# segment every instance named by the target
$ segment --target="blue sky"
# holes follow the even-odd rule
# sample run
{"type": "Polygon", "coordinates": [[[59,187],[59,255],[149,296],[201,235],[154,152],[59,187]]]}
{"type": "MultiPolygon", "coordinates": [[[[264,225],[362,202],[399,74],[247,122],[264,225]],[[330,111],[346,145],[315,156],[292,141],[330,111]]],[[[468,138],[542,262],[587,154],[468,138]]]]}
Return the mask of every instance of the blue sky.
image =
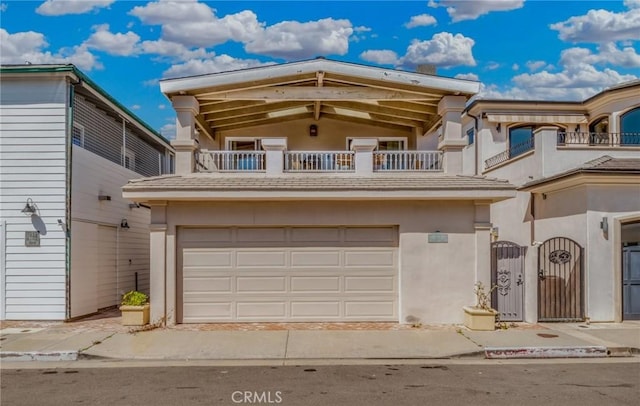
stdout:
{"type": "Polygon", "coordinates": [[[161,79],[245,68],[323,56],[331,59],[413,71],[418,64],[435,64],[439,75],[477,80],[482,83],[481,98],[583,100],[604,88],[640,77],[640,0],[606,1],[480,0],[368,1],[199,1],[49,0],[43,1],[0,0],[0,64],[73,63],[119,101],[169,138],[173,136],[175,116],[169,102],[160,92],[158,83],[161,79]]]}

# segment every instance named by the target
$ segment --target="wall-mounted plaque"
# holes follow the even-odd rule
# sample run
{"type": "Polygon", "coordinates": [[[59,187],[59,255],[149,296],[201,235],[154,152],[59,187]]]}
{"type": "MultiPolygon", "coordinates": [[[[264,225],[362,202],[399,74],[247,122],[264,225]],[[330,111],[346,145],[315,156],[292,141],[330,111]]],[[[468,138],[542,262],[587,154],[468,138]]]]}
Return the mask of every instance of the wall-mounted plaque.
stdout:
{"type": "Polygon", "coordinates": [[[36,231],[25,231],[25,246],[28,247],[39,247],[40,245],[40,234],[36,231]]]}
{"type": "Polygon", "coordinates": [[[428,243],[448,243],[448,234],[444,233],[432,233],[428,234],[428,243]]]}

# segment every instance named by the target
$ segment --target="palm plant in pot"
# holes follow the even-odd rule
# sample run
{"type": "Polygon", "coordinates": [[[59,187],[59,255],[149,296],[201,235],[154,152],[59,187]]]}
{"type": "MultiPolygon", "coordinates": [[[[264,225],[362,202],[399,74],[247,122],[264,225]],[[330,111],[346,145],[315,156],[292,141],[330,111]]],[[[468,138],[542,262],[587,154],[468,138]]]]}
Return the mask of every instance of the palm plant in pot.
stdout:
{"type": "Polygon", "coordinates": [[[123,295],[120,308],[122,315],[122,324],[126,326],[142,326],[148,324],[150,319],[150,306],[147,295],[138,291],[130,291],[123,295]]]}
{"type": "Polygon", "coordinates": [[[496,317],[498,313],[495,309],[491,308],[491,293],[497,286],[493,287],[487,291],[483,283],[478,281],[474,286],[474,292],[476,296],[476,304],[473,306],[464,306],[463,309],[465,314],[464,325],[472,330],[483,330],[490,331],[495,330],[496,317]]]}

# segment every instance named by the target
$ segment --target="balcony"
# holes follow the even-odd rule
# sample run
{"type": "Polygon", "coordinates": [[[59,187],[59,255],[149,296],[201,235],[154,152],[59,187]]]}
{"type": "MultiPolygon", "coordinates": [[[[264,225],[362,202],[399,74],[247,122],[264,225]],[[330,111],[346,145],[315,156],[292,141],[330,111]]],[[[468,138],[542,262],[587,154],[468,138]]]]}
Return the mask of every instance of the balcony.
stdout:
{"type": "Polygon", "coordinates": [[[559,132],[557,136],[557,146],[580,146],[603,147],[619,147],[623,146],[636,147],[640,147],[640,133],[607,133],[585,132],[559,132]]]}
{"type": "Polygon", "coordinates": [[[349,173],[366,174],[376,172],[443,172],[443,155],[442,151],[376,151],[372,152],[336,151],[213,151],[201,150],[195,154],[196,172],[207,173],[239,172],[243,173],[252,172],[259,173],[263,172],[278,173],[349,173]],[[275,169],[269,165],[278,165],[275,169]]]}
{"type": "Polygon", "coordinates": [[[535,145],[534,141],[534,137],[533,137],[523,142],[517,144],[511,145],[509,149],[485,160],[485,169],[489,169],[523,154],[534,149],[535,145]]]}

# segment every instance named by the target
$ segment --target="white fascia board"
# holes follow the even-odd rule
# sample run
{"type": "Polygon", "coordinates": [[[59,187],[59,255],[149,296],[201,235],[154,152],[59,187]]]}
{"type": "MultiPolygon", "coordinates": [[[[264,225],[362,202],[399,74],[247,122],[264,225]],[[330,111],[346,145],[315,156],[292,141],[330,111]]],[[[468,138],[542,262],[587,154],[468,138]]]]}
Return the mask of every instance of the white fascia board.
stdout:
{"type": "Polygon", "coordinates": [[[292,200],[405,200],[485,200],[494,202],[516,197],[516,190],[447,190],[425,191],[385,191],[379,190],[363,191],[359,190],[331,191],[223,191],[216,190],[212,191],[174,190],[172,191],[123,191],[123,198],[137,202],[154,201],[189,201],[254,200],[258,201],[267,200],[277,201],[292,200]]]}
{"type": "Polygon", "coordinates": [[[392,69],[379,68],[327,60],[319,59],[315,60],[291,63],[279,65],[272,65],[236,71],[215,73],[207,75],[164,80],[160,82],[161,91],[165,94],[190,91],[213,86],[218,86],[269,79],[279,77],[311,73],[320,71],[340,74],[374,80],[386,81],[392,83],[403,84],[447,91],[454,93],[474,94],[480,91],[480,83],[472,81],[428,75],[392,69]]]}

